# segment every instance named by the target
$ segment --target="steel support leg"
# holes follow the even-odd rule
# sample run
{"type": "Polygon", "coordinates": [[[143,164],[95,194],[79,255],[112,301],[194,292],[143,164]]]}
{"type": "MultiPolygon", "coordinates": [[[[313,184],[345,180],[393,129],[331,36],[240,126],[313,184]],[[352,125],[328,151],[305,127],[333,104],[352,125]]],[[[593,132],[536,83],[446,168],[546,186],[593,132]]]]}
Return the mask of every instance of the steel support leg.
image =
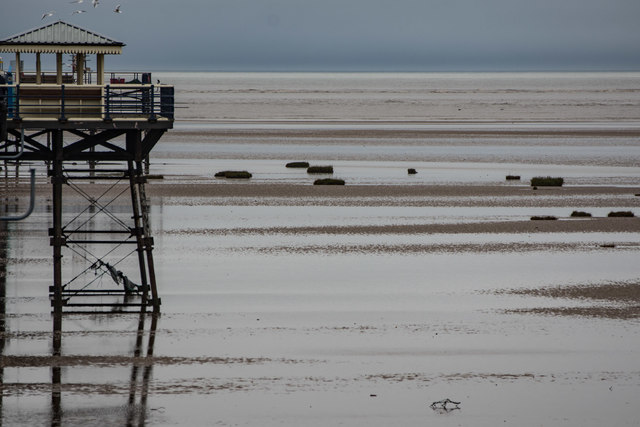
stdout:
{"type": "MultiPolygon", "coordinates": [[[[149,274],[149,278],[151,289],[153,309],[154,313],[159,313],[160,309],[160,300],[157,289],[157,285],[155,275],[155,270],[153,256],[153,240],[151,236],[151,233],[149,217],[149,207],[145,189],[145,181],[142,175],[140,175],[138,181],[138,195],[140,199],[140,208],[142,220],[142,229],[145,237],[144,242],[145,251],[146,255],[149,274]]],[[[142,162],[137,162],[137,170],[142,172],[142,162]]]]}
{"type": "MultiPolygon", "coordinates": [[[[61,314],[63,305],[62,296],[62,248],[63,244],[62,227],[62,186],[64,181],[63,170],[63,134],[61,130],[52,130],[53,142],[53,155],[54,153],[52,182],[53,190],[53,232],[51,238],[51,244],[53,247],[53,255],[54,273],[53,277],[54,295],[53,305],[54,307],[54,314],[61,314]]],[[[54,316],[54,340],[60,339],[61,329],[61,316],[54,316]]]]}
{"type": "MultiPolygon", "coordinates": [[[[51,245],[53,246],[54,282],[53,346],[53,356],[58,357],[61,353],[62,331],[62,247],[63,243],[62,232],[62,186],[64,181],[63,172],[63,130],[53,130],[52,134],[53,140],[53,155],[54,153],[52,182],[53,188],[53,233],[51,237],[51,245]]],[[[51,371],[52,379],[51,412],[52,416],[51,421],[52,426],[61,426],[61,367],[52,365],[51,371]]]]}
{"type": "MultiPolygon", "coordinates": [[[[154,265],[152,252],[153,246],[153,241],[150,231],[148,209],[144,184],[145,180],[143,170],[143,166],[144,158],[142,146],[142,133],[139,129],[126,132],[126,145],[127,151],[133,154],[134,161],[129,161],[128,165],[135,224],[138,242],[138,255],[142,273],[143,267],[148,274],[148,281],[151,291],[151,299],[154,313],[158,313],[160,308],[160,301],[157,290],[154,265]],[[143,251],[146,256],[146,265],[143,257],[143,251]]],[[[147,295],[144,293],[144,297],[146,302],[147,295]]],[[[146,283],[146,273],[145,275],[145,285],[146,283]]]]}
{"type": "Polygon", "coordinates": [[[133,161],[128,161],[128,168],[130,188],[130,192],[132,204],[133,217],[135,234],[137,246],[137,250],[140,273],[141,284],[143,288],[142,303],[142,310],[145,310],[148,297],[148,290],[147,271],[145,263],[144,250],[144,241],[143,230],[141,222],[140,205],[140,200],[137,185],[138,175],[134,167],[133,161]]]}

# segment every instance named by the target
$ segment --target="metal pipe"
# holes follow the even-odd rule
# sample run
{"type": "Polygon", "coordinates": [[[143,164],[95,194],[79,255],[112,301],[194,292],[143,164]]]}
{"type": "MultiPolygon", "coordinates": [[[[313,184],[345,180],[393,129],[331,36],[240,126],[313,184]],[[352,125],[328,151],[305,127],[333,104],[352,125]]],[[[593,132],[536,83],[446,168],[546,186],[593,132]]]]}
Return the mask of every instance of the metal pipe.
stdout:
{"type": "Polygon", "coordinates": [[[31,185],[30,194],[30,200],[29,207],[26,213],[19,216],[12,216],[0,217],[0,221],[19,221],[24,219],[28,217],[33,212],[35,203],[35,169],[31,167],[30,172],[30,181],[31,185]]]}
{"type": "Polygon", "coordinates": [[[0,155],[0,160],[13,160],[17,159],[22,156],[22,155],[24,151],[24,128],[21,128],[21,132],[20,147],[19,151],[15,154],[9,155],[0,155]]]}

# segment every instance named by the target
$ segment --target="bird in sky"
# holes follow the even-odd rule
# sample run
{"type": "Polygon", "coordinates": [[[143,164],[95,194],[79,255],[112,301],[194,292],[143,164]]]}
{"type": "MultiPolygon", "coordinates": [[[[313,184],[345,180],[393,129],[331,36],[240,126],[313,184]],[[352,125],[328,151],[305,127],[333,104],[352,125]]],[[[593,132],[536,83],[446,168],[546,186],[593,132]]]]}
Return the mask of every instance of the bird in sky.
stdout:
{"type": "Polygon", "coordinates": [[[49,12],[44,13],[42,16],[41,20],[43,20],[48,17],[53,15],[57,12],[53,11],[49,11],[49,12]]]}
{"type": "Polygon", "coordinates": [[[83,3],[84,0],[74,0],[69,2],[70,3],[77,3],[75,4],[83,3]]]}
{"type": "Polygon", "coordinates": [[[99,3],[99,0],[92,0],[93,7],[96,8],[99,3]]]}
{"type": "Polygon", "coordinates": [[[84,10],[77,10],[73,12],[72,11],[72,15],[77,14],[86,13],[86,11],[84,10]]]}
{"type": "Polygon", "coordinates": [[[119,3],[116,8],[114,10],[115,13],[122,13],[121,9],[120,11],[121,6],[119,3]]]}

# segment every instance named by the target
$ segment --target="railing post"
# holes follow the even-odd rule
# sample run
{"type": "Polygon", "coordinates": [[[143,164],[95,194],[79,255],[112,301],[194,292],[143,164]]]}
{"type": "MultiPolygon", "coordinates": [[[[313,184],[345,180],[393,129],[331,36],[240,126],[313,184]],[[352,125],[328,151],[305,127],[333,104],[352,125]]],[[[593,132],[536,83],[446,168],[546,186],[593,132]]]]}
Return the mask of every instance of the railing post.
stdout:
{"type": "Polygon", "coordinates": [[[16,84],[16,93],[15,108],[14,119],[19,120],[20,120],[20,84],[16,84]]]}
{"type": "Polygon", "coordinates": [[[61,86],[61,112],[59,120],[62,121],[66,121],[65,110],[65,86],[63,83],[61,86]]]}
{"type": "Polygon", "coordinates": [[[110,96],[110,85],[106,85],[105,87],[104,100],[105,113],[104,120],[109,121],[111,121],[110,112],[110,100],[109,102],[110,96]]]}
{"type": "Polygon", "coordinates": [[[155,108],[154,84],[151,85],[150,96],[150,108],[151,110],[149,120],[154,121],[156,121],[155,108]]]}

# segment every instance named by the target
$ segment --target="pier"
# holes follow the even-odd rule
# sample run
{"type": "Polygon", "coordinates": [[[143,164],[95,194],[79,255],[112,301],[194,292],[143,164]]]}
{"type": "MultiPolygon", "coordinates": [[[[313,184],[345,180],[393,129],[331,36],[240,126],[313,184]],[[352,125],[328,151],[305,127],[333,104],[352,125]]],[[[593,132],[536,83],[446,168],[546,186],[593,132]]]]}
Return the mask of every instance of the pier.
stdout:
{"type": "MultiPolygon", "coordinates": [[[[58,20],[54,23],[0,40],[0,52],[15,54],[15,60],[9,70],[0,71],[0,159],[18,164],[29,162],[45,162],[52,190],[51,205],[52,225],[49,229],[53,266],[52,284],[49,290],[53,313],[109,310],[116,311],[135,309],[160,311],[161,300],[157,289],[153,259],[153,246],[145,188],[149,154],[165,132],[174,126],[174,86],[153,83],[151,73],[118,73],[105,71],[105,55],[121,54],[124,43],[58,20]],[[89,219],[78,224],[77,218],[65,217],[65,195],[69,190],[82,197],[86,206],[81,212],[89,214],[89,219]],[[63,278],[63,256],[68,253],[85,258],[90,267],[82,275],[63,278]],[[104,257],[113,255],[123,247],[135,249],[124,253],[137,257],[138,273],[122,272],[116,264],[122,260],[109,261],[104,257]],[[125,197],[130,196],[130,215],[125,220],[109,212],[117,197],[125,197]],[[41,64],[41,55],[55,55],[56,72],[43,72],[41,64]],[[87,273],[112,278],[115,285],[108,289],[99,285],[87,273]],[[72,55],[72,72],[64,72],[63,55],[72,55]],[[23,65],[24,56],[35,57],[34,70],[23,65]],[[95,55],[96,71],[86,67],[88,55],[95,55]],[[87,183],[101,188],[98,194],[90,194],[87,183]],[[98,215],[104,216],[115,224],[93,220],[98,215]],[[110,189],[124,186],[126,190],[109,193],[110,189]],[[108,248],[100,252],[96,248],[108,248]]],[[[54,331],[60,331],[60,324],[54,326],[54,331]]]]}

